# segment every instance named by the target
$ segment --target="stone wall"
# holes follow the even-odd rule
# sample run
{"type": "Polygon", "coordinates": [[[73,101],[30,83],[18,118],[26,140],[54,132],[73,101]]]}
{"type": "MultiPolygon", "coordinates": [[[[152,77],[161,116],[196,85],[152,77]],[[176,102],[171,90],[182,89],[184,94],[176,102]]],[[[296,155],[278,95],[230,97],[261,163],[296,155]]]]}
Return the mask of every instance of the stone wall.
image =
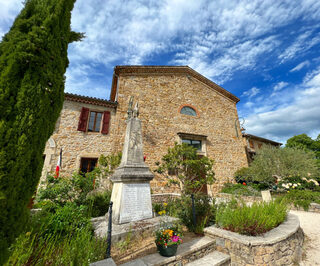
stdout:
{"type": "Polygon", "coordinates": [[[113,134],[114,128],[111,126],[115,117],[115,109],[113,108],[89,104],[66,100],[64,104],[54,132],[47,143],[44,153],[46,156],[43,171],[43,178],[45,177],[46,173],[55,171],[55,169],[61,148],[63,149],[62,160],[61,174],[71,174],[75,171],[79,170],[81,157],[92,158],[97,158],[102,154],[107,155],[113,152],[113,134]],[[111,111],[110,130],[109,134],[102,134],[98,132],[85,132],[77,131],[79,119],[82,107],[86,107],[93,111],[103,112],[104,111],[111,111]]]}
{"type": "MultiPolygon", "coordinates": [[[[225,182],[232,182],[234,173],[237,169],[247,166],[247,160],[245,150],[245,141],[241,136],[238,124],[236,102],[221,94],[212,88],[198,80],[185,74],[150,74],[145,75],[119,74],[118,95],[118,104],[115,122],[118,149],[122,146],[124,138],[126,112],[130,96],[134,96],[134,100],[139,102],[140,108],[140,118],[142,122],[142,127],[144,150],[146,157],[146,162],[153,170],[156,164],[167,151],[168,147],[173,146],[175,142],[180,142],[178,132],[207,136],[204,154],[215,160],[214,167],[217,181],[213,187],[208,189],[209,194],[219,190],[225,182]],[[199,115],[193,116],[180,114],[179,111],[183,105],[193,106],[199,115]]],[[[178,191],[165,187],[166,183],[160,176],[156,176],[151,183],[154,193],[178,191]]]]}
{"type": "Polygon", "coordinates": [[[218,202],[226,202],[232,200],[232,198],[236,198],[237,200],[241,200],[245,202],[250,204],[254,202],[262,202],[262,197],[256,196],[248,196],[236,195],[225,193],[217,193],[215,197],[217,203],[218,202]]]}
{"type": "Polygon", "coordinates": [[[300,225],[298,217],[292,214],[288,214],[287,220],[276,228],[268,232],[261,236],[256,237],[240,235],[240,234],[228,231],[212,226],[205,229],[205,234],[216,239],[217,250],[229,254],[231,258],[231,265],[295,265],[301,260],[302,252],[302,247],[304,239],[304,235],[300,225]]]}
{"type": "MultiPolygon", "coordinates": [[[[152,170],[156,168],[156,162],[160,161],[163,155],[167,153],[168,147],[172,147],[175,142],[181,142],[178,132],[199,135],[204,135],[208,137],[203,143],[202,155],[206,155],[215,160],[214,168],[217,180],[214,185],[208,188],[208,193],[212,195],[220,190],[225,182],[233,182],[233,175],[236,170],[242,167],[248,166],[245,150],[246,141],[242,137],[239,126],[235,97],[231,98],[221,93],[222,88],[216,89],[194,77],[187,74],[171,72],[173,73],[124,74],[118,73],[117,92],[117,108],[108,107],[66,100],[54,133],[47,144],[45,152],[46,156],[43,173],[43,177],[48,172],[54,171],[61,146],[63,149],[62,174],[69,174],[80,169],[80,157],[92,157],[97,158],[102,154],[116,153],[122,150],[125,132],[128,103],[130,96],[134,96],[134,100],[139,102],[142,125],[144,152],[146,159],[146,163],[152,170]],[[111,111],[110,131],[107,135],[91,132],[81,132],[77,130],[81,107],[86,107],[92,110],[101,111],[111,111]],[[185,105],[192,106],[197,112],[197,116],[192,116],[180,114],[180,110],[185,105]]],[[[157,193],[166,193],[179,192],[179,187],[166,187],[167,181],[157,174],[151,183],[152,192],[157,193]]]]}
{"type": "MultiPolygon", "coordinates": [[[[320,213],[320,204],[316,203],[311,203],[308,210],[306,211],[310,212],[320,213]]],[[[291,205],[290,209],[292,210],[305,211],[302,207],[297,207],[293,205],[291,205]]]]}
{"type": "MultiPolygon", "coordinates": [[[[216,202],[217,203],[230,201],[234,196],[238,201],[239,199],[247,203],[251,204],[255,202],[263,202],[262,197],[254,196],[244,196],[236,195],[225,193],[219,193],[215,196],[216,202]]],[[[306,211],[311,212],[320,213],[320,204],[316,203],[311,203],[308,210],[304,210],[302,207],[294,206],[292,203],[289,207],[290,210],[306,211]]]]}
{"type": "Polygon", "coordinates": [[[160,194],[151,194],[152,203],[167,203],[168,201],[176,199],[181,197],[181,194],[177,193],[162,193],[160,194]]]}

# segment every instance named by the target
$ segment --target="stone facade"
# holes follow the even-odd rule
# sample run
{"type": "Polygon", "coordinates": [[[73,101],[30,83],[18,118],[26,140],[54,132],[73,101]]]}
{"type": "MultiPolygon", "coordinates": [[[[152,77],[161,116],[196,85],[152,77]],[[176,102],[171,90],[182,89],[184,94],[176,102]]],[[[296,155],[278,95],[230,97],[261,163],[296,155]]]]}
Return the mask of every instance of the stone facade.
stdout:
{"type": "Polygon", "coordinates": [[[297,265],[302,256],[302,247],[304,240],[304,234],[300,226],[298,217],[292,214],[288,214],[287,220],[276,228],[261,236],[254,237],[252,236],[247,236],[217,228],[212,226],[205,229],[205,234],[216,239],[217,250],[229,254],[231,258],[231,264],[236,266],[245,265],[297,265]]]}
{"type": "MultiPolygon", "coordinates": [[[[112,107],[85,104],[71,100],[66,100],[55,132],[51,138],[56,142],[56,150],[51,157],[50,163],[46,163],[48,172],[54,170],[59,148],[63,148],[63,155],[62,170],[68,173],[78,170],[81,157],[98,157],[102,154],[121,151],[124,141],[128,103],[130,96],[134,96],[134,100],[139,102],[142,125],[143,142],[147,165],[153,170],[156,164],[167,151],[168,147],[173,146],[175,142],[181,142],[181,137],[178,133],[187,134],[190,138],[202,140],[202,148],[200,154],[206,155],[215,160],[214,168],[217,182],[207,190],[210,195],[220,189],[225,182],[232,182],[234,172],[238,169],[248,165],[245,149],[246,142],[242,137],[240,130],[236,105],[239,99],[214,83],[188,67],[116,67],[111,90],[110,103],[114,102],[118,104],[112,107]],[[111,112],[110,132],[107,136],[97,133],[76,131],[81,109],[84,105],[90,109],[93,108],[99,111],[107,110],[111,112]],[[180,111],[183,106],[192,106],[198,115],[194,116],[181,114],[180,111]]],[[[151,186],[154,193],[175,192],[176,190],[165,187],[166,181],[157,175],[151,182],[151,186]]],[[[50,152],[49,143],[45,153],[50,152]]]]}
{"type": "Polygon", "coordinates": [[[63,151],[62,160],[61,174],[65,174],[69,175],[80,168],[80,162],[81,158],[97,158],[102,154],[106,155],[112,153],[113,149],[112,134],[113,127],[110,128],[111,132],[108,134],[104,134],[93,132],[85,132],[77,131],[78,123],[82,107],[86,107],[93,111],[97,111],[101,112],[106,111],[111,111],[111,124],[114,119],[116,111],[115,108],[88,103],[78,102],[72,100],[66,99],[64,104],[54,132],[47,143],[44,153],[45,155],[45,159],[42,178],[46,177],[46,173],[54,172],[58,159],[61,147],[63,151]]]}
{"type": "Polygon", "coordinates": [[[246,149],[248,161],[249,165],[253,160],[253,157],[260,148],[264,145],[271,145],[275,147],[279,147],[283,144],[278,142],[277,142],[267,139],[253,135],[244,133],[242,135],[246,142],[246,149]]]}

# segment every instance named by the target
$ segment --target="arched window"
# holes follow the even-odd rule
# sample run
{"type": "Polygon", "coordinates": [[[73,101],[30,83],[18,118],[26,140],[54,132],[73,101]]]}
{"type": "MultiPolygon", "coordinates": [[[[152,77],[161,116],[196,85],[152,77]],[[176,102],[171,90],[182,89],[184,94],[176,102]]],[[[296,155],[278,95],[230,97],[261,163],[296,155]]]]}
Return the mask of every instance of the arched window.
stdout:
{"type": "Polygon", "coordinates": [[[195,110],[196,109],[192,109],[194,108],[187,106],[183,106],[185,107],[181,108],[180,113],[182,114],[194,116],[197,116],[197,114],[195,110]]]}

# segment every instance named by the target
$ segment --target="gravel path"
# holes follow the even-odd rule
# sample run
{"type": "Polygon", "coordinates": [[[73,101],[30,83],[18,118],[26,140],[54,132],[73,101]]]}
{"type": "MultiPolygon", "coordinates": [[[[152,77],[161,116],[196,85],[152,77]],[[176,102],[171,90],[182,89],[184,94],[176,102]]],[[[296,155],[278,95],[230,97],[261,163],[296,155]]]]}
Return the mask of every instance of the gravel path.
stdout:
{"type": "Polygon", "coordinates": [[[303,230],[305,234],[305,238],[304,249],[305,256],[303,256],[303,261],[299,264],[302,266],[311,266],[320,265],[320,214],[318,213],[299,211],[289,211],[298,216],[300,221],[300,225],[303,230]]]}

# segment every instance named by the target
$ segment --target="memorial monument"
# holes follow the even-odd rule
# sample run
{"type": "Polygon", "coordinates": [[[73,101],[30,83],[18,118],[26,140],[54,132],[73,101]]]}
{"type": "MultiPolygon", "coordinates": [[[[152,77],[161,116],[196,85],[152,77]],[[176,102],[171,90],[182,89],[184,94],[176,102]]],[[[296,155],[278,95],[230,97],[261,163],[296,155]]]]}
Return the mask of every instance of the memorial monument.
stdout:
{"type": "Polygon", "coordinates": [[[120,164],[110,179],[113,183],[113,186],[111,200],[113,203],[113,223],[120,224],[152,218],[152,207],[150,187],[150,182],[154,176],[144,162],[142,138],[141,125],[141,120],[138,118],[139,114],[138,102],[133,108],[133,97],[131,97],[129,103],[127,125],[124,145],[122,153],[122,159],[120,164]]]}

